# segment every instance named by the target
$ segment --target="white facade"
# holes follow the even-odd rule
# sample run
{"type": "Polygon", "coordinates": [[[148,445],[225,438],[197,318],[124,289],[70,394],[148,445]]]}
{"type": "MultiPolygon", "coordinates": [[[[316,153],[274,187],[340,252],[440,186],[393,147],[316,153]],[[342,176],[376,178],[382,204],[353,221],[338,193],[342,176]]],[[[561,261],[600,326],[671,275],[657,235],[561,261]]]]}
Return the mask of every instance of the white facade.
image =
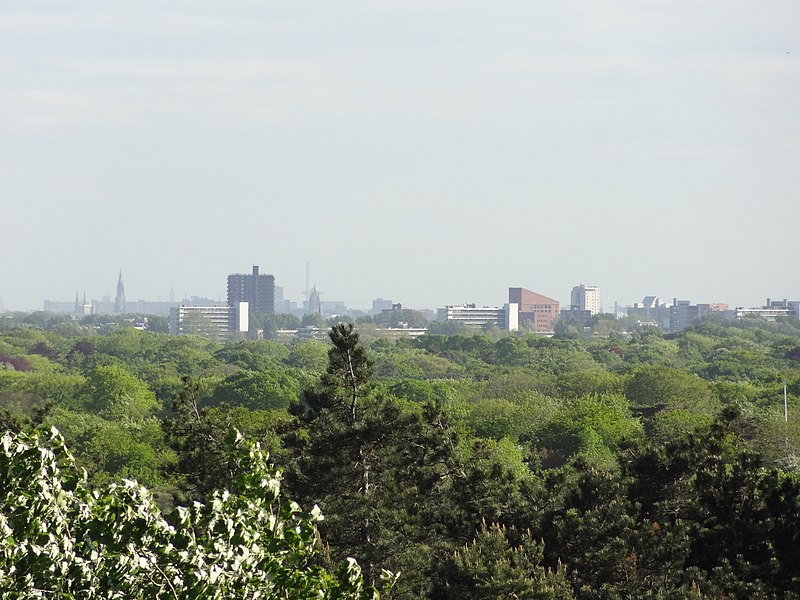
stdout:
{"type": "Polygon", "coordinates": [[[572,289],[571,296],[571,309],[576,310],[589,310],[592,316],[601,313],[601,302],[600,289],[596,286],[580,284],[572,289]]]}
{"type": "Polygon", "coordinates": [[[796,300],[772,300],[768,297],[765,308],[773,308],[777,309],[779,308],[788,309],[792,312],[790,316],[794,316],[800,318],[800,301],[796,300]]]}
{"type": "Polygon", "coordinates": [[[773,320],[779,317],[795,317],[800,318],[800,301],[796,300],[773,300],[768,298],[765,306],[758,308],[749,308],[737,307],[735,310],[735,317],[740,318],[746,316],[757,316],[769,320],[773,320]]]}
{"type": "Polygon", "coordinates": [[[218,340],[226,340],[232,332],[246,332],[249,327],[249,314],[247,302],[239,302],[237,307],[219,306],[189,306],[181,304],[170,311],[169,332],[173,335],[196,334],[208,336],[213,333],[218,340]]]}
{"type": "Polygon", "coordinates": [[[505,331],[519,331],[519,303],[507,303],[504,308],[506,317],[505,322],[505,331]]]}
{"type": "Polygon", "coordinates": [[[467,328],[482,328],[488,325],[495,325],[507,331],[516,331],[519,327],[519,304],[507,304],[503,307],[479,307],[474,304],[456,305],[449,305],[439,310],[439,319],[445,321],[456,321],[464,323],[467,328]]]}
{"type": "Polygon", "coordinates": [[[505,309],[497,307],[479,307],[474,304],[466,304],[464,305],[449,305],[440,310],[440,320],[462,322],[465,326],[475,328],[480,328],[488,324],[493,324],[502,327],[505,323],[505,309]]]}
{"type": "Polygon", "coordinates": [[[790,308],[767,307],[757,308],[749,308],[737,307],[734,314],[736,318],[749,317],[760,317],[768,321],[772,321],[779,317],[786,317],[795,316],[794,310],[790,308]]]}
{"type": "Polygon", "coordinates": [[[235,331],[241,333],[247,333],[249,330],[249,302],[238,302],[236,314],[236,324],[235,331]]]}

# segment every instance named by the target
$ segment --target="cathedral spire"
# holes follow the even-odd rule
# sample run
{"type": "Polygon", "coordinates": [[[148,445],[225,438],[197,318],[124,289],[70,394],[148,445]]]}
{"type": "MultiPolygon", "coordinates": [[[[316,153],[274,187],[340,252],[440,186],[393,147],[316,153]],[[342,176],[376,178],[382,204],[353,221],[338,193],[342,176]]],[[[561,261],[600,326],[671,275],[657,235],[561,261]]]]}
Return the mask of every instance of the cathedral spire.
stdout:
{"type": "Polygon", "coordinates": [[[121,314],[126,312],[125,303],[125,295],[124,286],[122,278],[122,273],[120,269],[119,276],[117,286],[114,309],[114,313],[121,314]]]}

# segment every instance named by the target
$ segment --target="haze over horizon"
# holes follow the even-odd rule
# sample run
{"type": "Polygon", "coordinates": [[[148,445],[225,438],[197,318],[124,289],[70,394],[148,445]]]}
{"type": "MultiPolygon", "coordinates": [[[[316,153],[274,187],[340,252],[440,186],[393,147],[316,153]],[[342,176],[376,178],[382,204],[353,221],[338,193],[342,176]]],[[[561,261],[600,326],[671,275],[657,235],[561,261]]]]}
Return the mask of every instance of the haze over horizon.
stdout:
{"type": "Polygon", "coordinates": [[[118,271],[122,269],[128,299],[166,300],[170,293],[225,298],[225,276],[260,265],[293,300],[301,300],[307,260],[322,297],[364,309],[378,296],[422,309],[464,302],[502,304],[509,285],[526,287],[564,302],[574,284],[600,285],[605,308],[637,302],[646,294],[746,306],[761,305],[767,297],[800,299],[793,235],[800,217],[800,113],[796,107],[800,91],[800,4],[793,2],[582,1],[571,3],[517,0],[489,5],[472,1],[289,3],[250,0],[198,1],[4,0],[0,5],[0,181],[3,257],[0,263],[0,297],[6,310],[42,309],[42,299],[71,300],[77,290],[90,298],[113,297],[118,271]]]}

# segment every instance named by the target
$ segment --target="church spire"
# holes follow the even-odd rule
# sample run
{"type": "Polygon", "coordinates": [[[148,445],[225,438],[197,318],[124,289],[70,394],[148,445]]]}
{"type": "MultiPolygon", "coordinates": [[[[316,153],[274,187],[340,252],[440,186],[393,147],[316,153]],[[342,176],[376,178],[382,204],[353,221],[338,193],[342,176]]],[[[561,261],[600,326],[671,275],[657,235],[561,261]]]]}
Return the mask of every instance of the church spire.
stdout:
{"type": "Polygon", "coordinates": [[[119,276],[117,286],[114,309],[115,313],[121,314],[126,312],[125,303],[125,295],[124,286],[122,278],[122,273],[120,269],[119,276]]]}

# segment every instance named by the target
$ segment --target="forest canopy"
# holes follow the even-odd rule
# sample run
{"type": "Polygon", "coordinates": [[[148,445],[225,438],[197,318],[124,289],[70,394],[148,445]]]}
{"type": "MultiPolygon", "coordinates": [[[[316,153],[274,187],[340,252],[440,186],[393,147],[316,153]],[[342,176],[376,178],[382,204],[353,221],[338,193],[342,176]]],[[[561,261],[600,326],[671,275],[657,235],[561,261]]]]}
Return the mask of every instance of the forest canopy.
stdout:
{"type": "MultiPolygon", "coordinates": [[[[179,337],[112,324],[103,327],[41,319],[4,319],[0,331],[0,417],[4,424],[2,577],[18,569],[46,579],[57,556],[62,579],[93,586],[86,564],[123,591],[138,586],[150,596],[170,597],[168,577],[142,583],[144,574],[127,567],[107,576],[88,548],[69,554],[57,527],[85,532],[99,556],[145,556],[180,579],[188,572],[181,554],[191,528],[195,553],[210,552],[216,530],[199,536],[198,526],[239,510],[235,536],[263,536],[264,506],[285,522],[297,522],[304,533],[297,539],[281,538],[262,558],[319,589],[402,598],[536,598],[797,597],[800,592],[800,481],[800,327],[796,321],[704,323],[669,336],[647,328],[593,338],[462,333],[390,341],[361,334],[351,323],[333,324],[329,341],[242,340],[223,345],[193,335],[179,337]],[[142,516],[149,536],[134,537],[135,524],[121,521],[118,541],[105,538],[110,513],[142,516]],[[67,497],[70,511],[43,531],[50,500],[67,497]],[[282,490],[267,500],[253,478],[256,472],[282,490]],[[305,508],[319,506],[324,521],[299,513],[285,497],[305,508]],[[47,472],[52,499],[38,495],[47,472]]],[[[266,589],[262,573],[240,589],[266,589]]]]}

